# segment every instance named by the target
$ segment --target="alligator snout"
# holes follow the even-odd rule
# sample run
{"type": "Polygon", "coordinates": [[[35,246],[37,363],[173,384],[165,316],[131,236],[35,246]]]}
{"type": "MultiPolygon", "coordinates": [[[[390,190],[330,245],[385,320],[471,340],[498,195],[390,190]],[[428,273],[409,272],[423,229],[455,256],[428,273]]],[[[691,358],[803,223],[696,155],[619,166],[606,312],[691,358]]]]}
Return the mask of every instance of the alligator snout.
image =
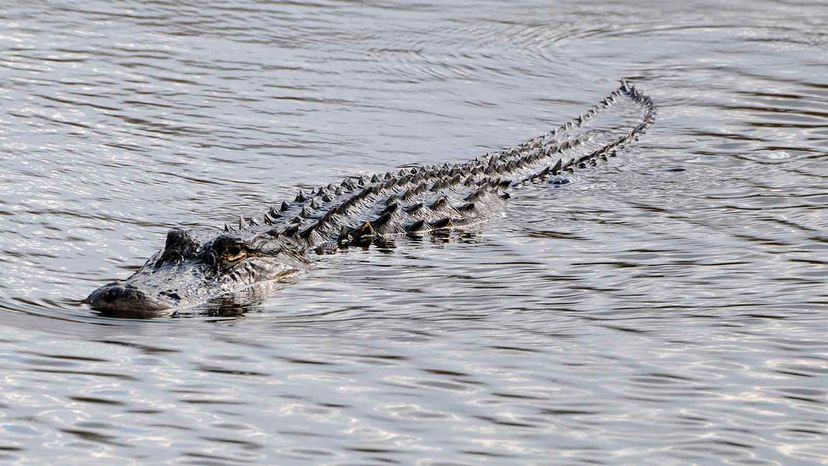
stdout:
{"type": "Polygon", "coordinates": [[[92,308],[100,310],[109,311],[144,310],[149,311],[168,309],[171,305],[149,295],[132,285],[114,282],[103,286],[92,292],[84,301],[89,304],[92,308]]]}

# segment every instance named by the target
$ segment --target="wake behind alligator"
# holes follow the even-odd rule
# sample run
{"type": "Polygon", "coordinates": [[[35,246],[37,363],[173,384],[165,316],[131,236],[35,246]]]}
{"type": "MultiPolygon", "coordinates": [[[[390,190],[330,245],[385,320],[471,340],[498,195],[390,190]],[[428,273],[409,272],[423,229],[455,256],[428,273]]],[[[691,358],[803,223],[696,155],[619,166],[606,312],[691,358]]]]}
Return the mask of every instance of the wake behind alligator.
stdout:
{"type": "Polygon", "coordinates": [[[239,218],[238,227],[174,229],[168,233],[165,245],[128,279],[101,286],[84,300],[94,308],[105,311],[149,311],[191,307],[226,294],[242,291],[256,285],[279,280],[308,268],[313,257],[345,248],[381,243],[400,236],[439,234],[471,228],[502,212],[511,192],[524,184],[541,182],[564,173],[597,165],[632,142],[654,122],[656,110],[650,99],[622,80],[620,87],[583,114],[550,132],[511,148],[481,156],[461,164],[447,164],[407,168],[378,175],[345,178],[340,184],[318,187],[307,193],[300,191],[294,199],[272,207],[259,218],[239,218]]]}

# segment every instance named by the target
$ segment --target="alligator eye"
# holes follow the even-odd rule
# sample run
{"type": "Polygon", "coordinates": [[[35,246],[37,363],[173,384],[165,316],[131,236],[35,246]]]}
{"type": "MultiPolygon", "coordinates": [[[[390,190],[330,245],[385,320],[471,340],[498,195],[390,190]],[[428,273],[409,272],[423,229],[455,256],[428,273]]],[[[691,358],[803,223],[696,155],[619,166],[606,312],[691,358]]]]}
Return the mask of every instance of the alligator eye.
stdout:
{"type": "Polygon", "coordinates": [[[246,252],[242,246],[238,244],[233,244],[227,248],[222,257],[224,261],[229,262],[235,262],[242,259],[246,256],[246,252]]]}

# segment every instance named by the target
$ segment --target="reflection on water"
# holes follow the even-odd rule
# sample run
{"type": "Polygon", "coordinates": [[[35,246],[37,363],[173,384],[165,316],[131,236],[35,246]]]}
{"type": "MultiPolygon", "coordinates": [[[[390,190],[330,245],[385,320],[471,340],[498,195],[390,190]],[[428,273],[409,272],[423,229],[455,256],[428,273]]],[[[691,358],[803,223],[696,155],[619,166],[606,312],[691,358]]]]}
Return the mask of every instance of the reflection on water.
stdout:
{"type": "Polygon", "coordinates": [[[425,2],[398,4],[287,3],[88,2],[44,5],[18,3],[1,11],[0,143],[0,461],[19,464],[32,457],[44,462],[325,463],[689,463],[791,464],[824,462],[828,454],[828,327],[826,323],[828,150],[827,13],[820,3],[748,2],[661,5],[594,2],[552,7],[544,2],[425,2]],[[298,188],[396,167],[464,159],[535,136],[582,111],[615,86],[617,78],[631,79],[660,105],[658,122],[632,150],[595,170],[577,172],[566,185],[530,187],[512,198],[506,214],[470,237],[418,241],[325,257],[314,270],[265,295],[231,297],[191,312],[153,320],[108,318],[84,307],[79,300],[106,280],[126,276],[160,246],[170,226],[219,225],[241,214],[254,215],[298,188]]]}

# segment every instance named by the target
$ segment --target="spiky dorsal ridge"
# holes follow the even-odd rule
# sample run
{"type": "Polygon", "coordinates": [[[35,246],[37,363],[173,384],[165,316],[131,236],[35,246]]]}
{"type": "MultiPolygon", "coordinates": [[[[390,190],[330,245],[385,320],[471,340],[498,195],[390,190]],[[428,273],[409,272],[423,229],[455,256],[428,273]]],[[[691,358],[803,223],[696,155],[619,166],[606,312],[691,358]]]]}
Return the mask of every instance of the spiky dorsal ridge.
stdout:
{"type": "MultiPolygon", "coordinates": [[[[341,183],[314,188],[307,192],[300,191],[292,202],[283,202],[279,208],[272,207],[264,217],[264,223],[287,239],[294,241],[297,247],[314,247],[323,242],[333,242],[342,245],[364,243],[378,237],[425,233],[463,227],[483,221],[502,207],[505,191],[526,183],[543,180],[551,176],[595,165],[611,156],[633,141],[655,121],[656,109],[651,99],[623,80],[621,86],[584,113],[547,133],[516,146],[483,155],[464,163],[431,165],[396,170],[381,174],[345,178],[341,183]]],[[[251,223],[241,219],[239,229],[251,228],[251,223]]]]}

